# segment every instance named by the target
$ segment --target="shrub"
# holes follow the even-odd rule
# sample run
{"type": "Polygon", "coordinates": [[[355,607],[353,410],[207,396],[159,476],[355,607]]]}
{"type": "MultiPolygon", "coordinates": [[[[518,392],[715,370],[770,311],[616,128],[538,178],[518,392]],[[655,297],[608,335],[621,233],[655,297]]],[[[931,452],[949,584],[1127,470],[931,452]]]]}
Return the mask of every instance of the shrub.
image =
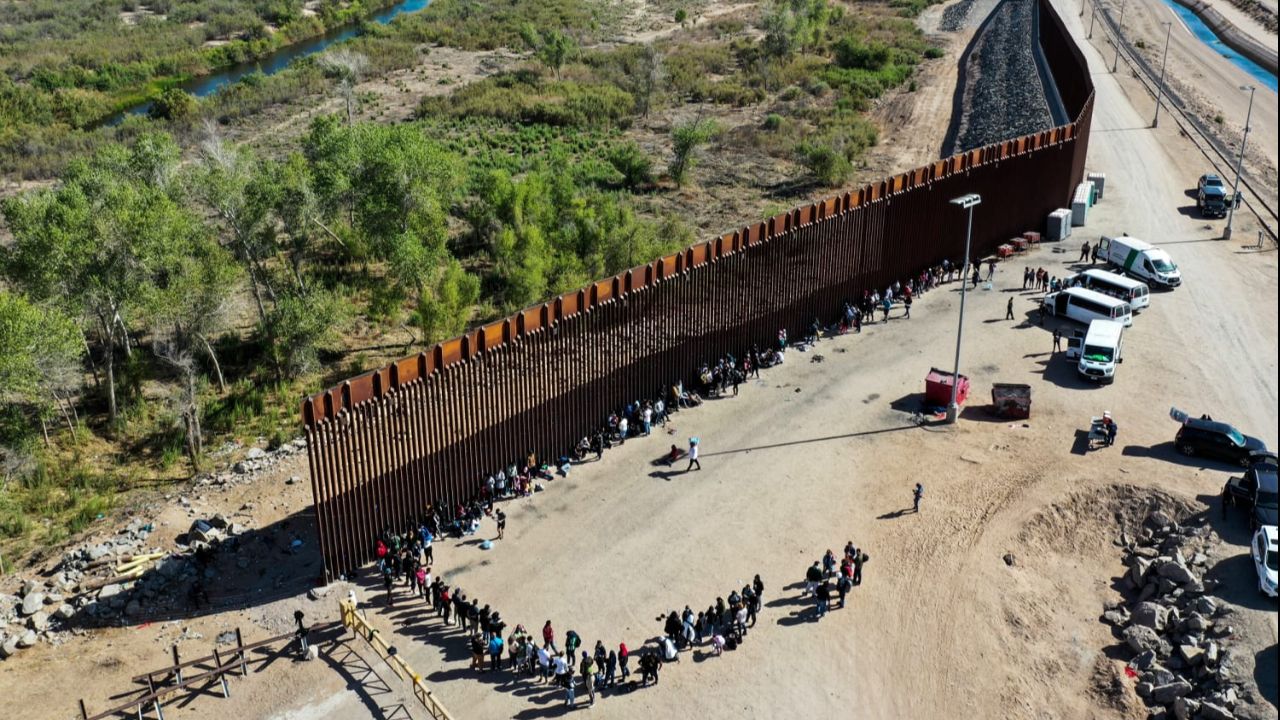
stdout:
{"type": "Polygon", "coordinates": [[[849,159],[844,152],[827,144],[821,143],[806,142],[801,144],[797,149],[800,161],[818,181],[824,185],[831,187],[842,185],[852,177],[853,167],[849,159]]]}
{"type": "Polygon", "coordinates": [[[764,129],[772,132],[780,129],[784,123],[784,119],[780,114],[772,113],[767,115],[763,124],[764,129]]]}
{"type": "Polygon", "coordinates": [[[169,88],[153,101],[149,113],[152,118],[159,119],[164,119],[181,122],[191,119],[197,113],[198,101],[191,95],[180,88],[169,88]]]}
{"type": "Polygon", "coordinates": [[[944,50],[938,47],[930,46],[924,52],[924,57],[931,59],[938,59],[944,57],[944,50]]]}
{"type": "Polygon", "coordinates": [[[680,8],[675,11],[674,17],[674,21],[682,25],[687,21],[688,15],[687,11],[683,8],[680,8]]]}
{"type": "Polygon", "coordinates": [[[616,145],[610,149],[607,155],[608,162],[622,177],[622,183],[628,189],[633,190],[652,181],[652,160],[635,142],[629,142],[624,144],[616,145]]]}

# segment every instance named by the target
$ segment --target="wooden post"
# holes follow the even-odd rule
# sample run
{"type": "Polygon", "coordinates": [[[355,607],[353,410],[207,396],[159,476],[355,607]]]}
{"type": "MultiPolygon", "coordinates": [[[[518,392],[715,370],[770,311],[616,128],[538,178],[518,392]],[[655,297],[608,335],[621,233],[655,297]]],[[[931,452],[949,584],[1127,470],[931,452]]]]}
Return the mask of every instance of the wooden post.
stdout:
{"type": "Polygon", "coordinates": [[[172,645],[172,654],[174,666],[174,672],[176,679],[176,684],[182,684],[182,671],[180,664],[179,650],[177,644],[172,645]]]}
{"type": "Polygon", "coordinates": [[[237,627],[235,630],[237,646],[237,656],[240,661],[240,668],[242,677],[247,677],[248,673],[248,665],[244,654],[242,637],[240,629],[237,627]]]}
{"type": "Polygon", "coordinates": [[[82,718],[82,720],[88,720],[88,715],[85,703],[83,699],[79,699],[79,707],[82,718]]]}

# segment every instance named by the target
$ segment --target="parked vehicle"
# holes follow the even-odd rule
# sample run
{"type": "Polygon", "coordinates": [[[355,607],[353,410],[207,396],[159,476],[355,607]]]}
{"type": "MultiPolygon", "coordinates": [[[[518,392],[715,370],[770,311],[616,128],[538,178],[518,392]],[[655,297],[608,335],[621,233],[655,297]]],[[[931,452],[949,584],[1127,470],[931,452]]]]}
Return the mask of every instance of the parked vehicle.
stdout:
{"type": "Polygon", "coordinates": [[[1224,511],[1226,506],[1242,507],[1248,513],[1251,530],[1260,526],[1280,524],[1280,511],[1277,506],[1278,499],[1277,480],[1277,464],[1265,461],[1252,464],[1242,476],[1230,478],[1224,486],[1223,493],[1224,511]]]}
{"type": "Polygon", "coordinates": [[[1243,434],[1229,424],[1202,418],[1188,418],[1181,425],[1175,437],[1175,446],[1180,453],[1189,456],[1202,456],[1216,458],[1248,467],[1255,457],[1255,453],[1267,451],[1265,443],[1257,438],[1243,434]]]}
{"type": "Polygon", "coordinates": [[[1075,287],[1048,294],[1042,301],[1042,311],[1055,316],[1064,317],[1085,324],[1100,319],[1117,321],[1128,327],[1132,324],[1132,309],[1128,303],[1093,290],[1075,287]]]}
{"type": "Polygon", "coordinates": [[[1122,236],[1113,238],[1104,236],[1100,240],[1099,257],[1120,268],[1123,272],[1136,278],[1169,288],[1178,287],[1181,283],[1181,275],[1177,266],[1166,252],[1145,241],[1127,236],[1122,236]]]}
{"type": "Polygon", "coordinates": [[[1124,361],[1122,356],[1124,327],[1120,322],[1109,320],[1093,320],[1084,339],[1080,357],[1077,365],[1078,373],[1087,379],[1107,383],[1113,382],[1117,364],[1124,361]]]}
{"type": "Polygon", "coordinates": [[[1197,208],[1203,218],[1218,218],[1225,217],[1228,208],[1227,199],[1227,192],[1224,182],[1217,174],[1205,174],[1199,178],[1197,192],[1197,208]]]}
{"type": "Polygon", "coordinates": [[[1093,268],[1066,279],[1066,284],[1093,290],[1124,300],[1129,303],[1135,313],[1150,305],[1150,292],[1147,283],[1114,272],[1093,268]]]}
{"type": "Polygon", "coordinates": [[[1268,597],[1277,598],[1277,566],[1280,555],[1277,545],[1277,527],[1273,525],[1261,526],[1254,534],[1251,545],[1251,553],[1258,578],[1259,591],[1268,597]]]}

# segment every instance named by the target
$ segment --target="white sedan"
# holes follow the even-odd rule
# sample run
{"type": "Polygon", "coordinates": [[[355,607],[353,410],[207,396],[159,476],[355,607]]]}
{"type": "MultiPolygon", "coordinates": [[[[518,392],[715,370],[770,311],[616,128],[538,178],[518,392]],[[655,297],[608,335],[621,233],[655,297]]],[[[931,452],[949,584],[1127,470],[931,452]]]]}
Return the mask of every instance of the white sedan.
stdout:
{"type": "Polygon", "coordinates": [[[1259,528],[1254,535],[1251,547],[1251,552],[1258,578],[1259,590],[1264,594],[1273,598],[1277,597],[1277,562],[1280,557],[1280,552],[1277,547],[1277,526],[1267,525],[1259,528]]]}

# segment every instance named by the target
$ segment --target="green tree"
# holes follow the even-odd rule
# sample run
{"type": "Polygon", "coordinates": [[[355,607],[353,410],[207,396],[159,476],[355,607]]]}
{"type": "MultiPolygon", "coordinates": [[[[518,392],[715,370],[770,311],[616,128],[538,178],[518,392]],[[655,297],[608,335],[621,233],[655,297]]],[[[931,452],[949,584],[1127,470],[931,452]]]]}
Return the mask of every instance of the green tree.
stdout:
{"type": "Polygon", "coordinates": [[[806,141],[797,147],[797,153],[802,163],[821,184],[831,188],[845,184],[853,176],[853,166],[846,154],[838,148],[826,143],[806,141]]]}
{"type": "Polygon", "coordinates": [[[673,148],[673,157],[668,169],[669,175],[678,186],[683,186],[696,163],[696,150],[709,142],[719,133],[719,127],[714,121],[707,119],[686,122],[678,125],[672,130],[673,148]]]}
{"type": "Polygon", "coordinates": [[[559,81],[562,67],[578,53],[577,43],[569,36],[555,29],[547,30],[540,32],[531,24],[527,24],[521,28],[521,36],[527,46],[533,51],[536,58],[552,71],[559,81]]]}
{"type": "Polygon", "coordinates": [[[198,114],[198,101],[194,96],[179,88],[170,88],[165,90],[152,101],[148,114],[154,119],[162,119],[177,122],[186,122],[192,120],[198,114]]]}
{"type": "Polygon", "coordinates": [[[612,146],[607,154],[607,161],[622,175],[624,187],[632,191],[652,181],[652,159],[633,141],[612,146]]]}
{"type": "Polygon", "coordinates": [[[274,329],[266,336],[272,338],[267,350],[282,377],[296,377],[317,367],[320,349],[337,338],[337,327],[347,316],[346,304],[340,297],[327,291],[314,288],[306,292],[285,291],[277,299],[266,321],[274,329]]]}
{"type": "Polygon", "coordinates": [[[825,0],[775,0],[763,18],[762,25],[765,35],[761,45],[767,55],[782,59],[788,58],[796,52],[812,49],[822,44],[833,13],[825,0]]]}
{"type": "Polygon", "coordinates": [[[147,165],[125,148],[110,144],[99,151],[92,159],[72,164],[60,185],[5,202],[4,213],[15,239],[5,271],[11,282],[35,299],[57,303],[67,314],[86,318],[100,342],[106,373],[109,416],[113,428],[118,420],[115,367],[116,347],[131,354],[128,327],[147,314],[147,308],[157,300],[157,283],[170,272],[200,230],[200,222],[163,189],[139,177],[129,168],[147,165]]]}
{"type": "Polygon", "coordinates": [[[69,429],[73,429],[71,395],[79,384],[80,361],[83,351],[81,333],[75,322],[56,307],[35,305],[21,295],[0,290],[0,403],[32,406],[39,422],[45,444],[49,446],[48,420],[55,408],[62,413],[69,429]]]}

